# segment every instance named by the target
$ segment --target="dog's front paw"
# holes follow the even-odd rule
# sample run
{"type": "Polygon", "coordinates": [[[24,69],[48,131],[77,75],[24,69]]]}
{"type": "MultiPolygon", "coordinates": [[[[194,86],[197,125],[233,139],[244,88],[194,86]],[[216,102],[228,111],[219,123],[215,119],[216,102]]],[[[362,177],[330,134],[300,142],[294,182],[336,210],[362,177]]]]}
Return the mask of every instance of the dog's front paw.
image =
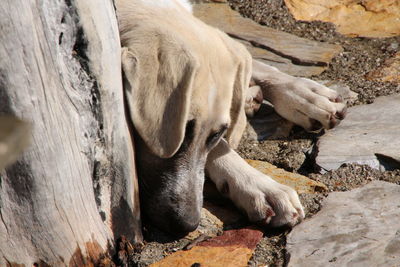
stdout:
{"type": "Polygon", "coordinates": [[[250,221],[255,222],[274,227],[287,226],[292,227],[304,219],[304,211],[297,194],[294,189],[276,182],[266,175],[260,174],[256,177],[252,177],[243,187],[237,187],[230,192],[230,197],[239,208],[245,211],[250,221]]]}
{"type": "Polygon", "coordinates": [[[267,98],[272,102],[278,114],[290,121],[301,126],[307,130],[314,131],[322,128],[331,129],[340,123],[345,117],[347,108],[341,97],[337,92],[314,81],[304,78],[298,78],[284,75],[281,79],[273,81],[260,81],[259,84],[268,94],[267,98]]]}

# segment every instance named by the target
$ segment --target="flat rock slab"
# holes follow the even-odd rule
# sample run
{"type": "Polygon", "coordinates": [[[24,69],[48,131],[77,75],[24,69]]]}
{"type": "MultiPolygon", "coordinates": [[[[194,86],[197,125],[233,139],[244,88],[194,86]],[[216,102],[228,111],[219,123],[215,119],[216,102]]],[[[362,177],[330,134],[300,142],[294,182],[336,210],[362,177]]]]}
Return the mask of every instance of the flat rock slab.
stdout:
{"type": "Polygon", "coordinates": [[[346,119],[338,126],[331,130],[327,131],[325,135],[321,137],[318,143],[318,154],[316,160],[317,165],[324,170],[331,170],[336,169],[344,163],[353,163],[366,164],[376,169],[387,170],[398,168],[400,164],[400,94],[396,95],[386,96],[377,98],[373,104],[356,106],[349,109],[346,119]]]}
{"type": "Polygon", "coordinates": [[[400,185],[379,181],[374,181],[362,187],[346,192],[332,192],[323,203],[321,211],[314,216],[295,227],[287,238],[287,250],[290,255],[289,266],[365,266],[400,266],[400,185]]]}
{"type": "Polygon", "coordinates": [[[248,228],[242,229],[225,231],[222,235],[200,243],[189,250],[185,251],[179,251],[168,256],[162,260],[149,266],[155,267],[159,266],[166,267],[180,267],[197,266],[218,267],[222,266],[227,267],[231,267],[246,266],[257,244],[262,238],[263,234],[260,230],[248,228]]]}
{"type": "Polygon", "coordinates": [[[323,184],[319,182],[315,181],[304,176],[299,174],[288,172],[273,165],[267,162],[247,159],[246,161],[253,167],[263,173],[269,176],[276,181],[280,183],[291,187],[296,190],[299,194],[304,193],[311,193],[327,191],[327,187],[323,184]]]}
{"type": "Polygon", "coordinates": [[[254,58],[279,69],[289,74],[299,76],[309,76],[319,74],[326,69],[333,57],[342,51],[341,46],[333,44],[323,43],[309,40],[267,27],[261,25],[249,19],[241,17],[239,13],[233,10],[225,3],[200,3],[194,5],[193,11],[196,16],[208,24],[218,28],[244,43],[254,58]]]}

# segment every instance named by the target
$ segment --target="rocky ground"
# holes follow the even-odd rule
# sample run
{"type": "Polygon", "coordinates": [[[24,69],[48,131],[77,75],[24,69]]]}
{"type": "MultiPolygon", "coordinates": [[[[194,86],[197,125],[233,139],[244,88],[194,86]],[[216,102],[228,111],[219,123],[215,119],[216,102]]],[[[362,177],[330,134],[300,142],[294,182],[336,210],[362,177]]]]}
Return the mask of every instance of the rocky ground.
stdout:
{"type": "MultiPolygon", "coordinates": [[[[288,11],[282,0],[230,0],[229,2],[232,8],[240,12],[243,16],[248,17],[261,24],[302,37],[313,40],[333,43],[341,45],[344,51],[335,57],[327,70],[313,79],[320,80],[328,80],[344,84],[359,95],[352,105],[356,105],[372,103],[377,96],[400,93],[400,86],[393,83],[372,81],[366,79],[366,74],[377,68],[386,60],[399,51],[400,37],[381,39],[357,38],[349,38],[336,33],[333,24],[318,22],[297,22],[288,11]]],[[[346,164],[335,170],[320,174],[315,162],[313,147],[318,137],[325,133],[307,133],[301,129],[295,127],[288,138],[283,139],[267,140],[259,142],[244,138],[239,146],[238,151],[243,158],[266,161],[288,171],[298,173],[325,184],[329,192],[338,191],[347,191],[366,184],[373,180],[381,180],[393,183],[400,184],[400,170],[384,171],[379,171],[366,165],[346,164]]],[[[190,239],[170,240],[162,234],[152,229],[147,229],[145,233],[146,239],[146,245],[141,249],[141,253],[128,253],[132,266],[144,266],[158,261],[173,252],[180,250],[192,242],[190,239]]],[[[248,266],[284,266],[286,259],[286,243],[287,229],[265,231],[264,236],[257,246],[248,266]]],[[[328,192],[313,194],[305,194],[299,195],[307,213],[307,217],[311,217],[320,210],[321,201],[328,195],[328,192]]],[[[232,228],[242,227],[248,224],[245,219],[241,218],[231,225],[225,223],[225,230],[232,228]]],[[[218,233],[221,229],[218,224],[206,222],[201,227],[209,227],[211,232],[218,233]]]]}
{"type": "Polygon", "coordinates": [[[373,38],[352,38],[346,37],[336,32],[333,24],[322,22],[308,22],[296,21],[290,13],[282,0],[229,0],[230,4],[232,8],[238,11],[244,16],[250,18],[259,23],[266,26],[312,40],[332,43],[340,45],[345,49],[340,55],[333,59],[329,69],[319,76],[314,78],[320,80],[340,81],[349,86],[354,91],[359,94],[358,100],[354,104],[371,103],[376,96],[387,95],[400,92],[400,86],[388,83],[369,81],[365,79],[365,75],[378,67],[387,59],[391,57],[399,50],[400,42],[400,37],[385,38],[381,39],[373,38]]]}
{"type": "MultiPolygon", "coordinates": [[[[230,0],[231,7],[238,11],[243,15],[250,18],[264,25],[302,37],[314,40],[339,44],[345,49],[340,55],[334,58],[327,71],[312,79],[338,81],[350,87],[353,91],[359,93],[354,105],[371,103],[378,96],[400,93],[400,85],[391,83],[370,81],[365,78],[366,74],[380,66],[385,60],[393,56],[399,49],[400,41],[399,37],[381,39],[359,38],[350,38],[336,33],[332,24],[321,22],[300,22],[295,20],[289,12],[282,0],[270,1],[244,0],[230,0]]],[[[346,191],[361,186],[373,180],[382,180],[400,184],[400,170],[382,172],[365,165],[347,164],[336,170],[321,174],[315,173],[314,159],[306,156],[306,152],[310,150],[317,137],[323,133],[311,134],[296,128],[288,139],[282,140],[267,140],[262,142],[243,140],[239,148],[239,153],[245,158],[264,160],[289,171],[301,173],[328,186],[329,191],[346,191]]],[[[259,244],[249,264],[255,266],[262,264],[273,266],[279,266],[284,262],[285,250],[285,233],[278,233],[274,235],[265,237],[259,244]]],[[[309,217],[319,210],[320,203],[325,194],[318,195],[301,195],[302,201],[308,212],[307,216],[309,217]]]]}

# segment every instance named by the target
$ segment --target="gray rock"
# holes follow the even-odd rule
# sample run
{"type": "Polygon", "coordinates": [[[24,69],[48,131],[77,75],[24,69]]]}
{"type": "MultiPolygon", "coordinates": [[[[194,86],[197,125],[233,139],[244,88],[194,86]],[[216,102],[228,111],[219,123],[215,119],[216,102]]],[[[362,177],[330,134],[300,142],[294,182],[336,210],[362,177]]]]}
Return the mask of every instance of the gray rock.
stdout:
{"type": "Polygon", "coordinates": [[[305,221],[294,228],[287,238],[287,250],[290,255],[289,266],[400,266],[400,186],[382,181],[374,181],[363,187],[346,192],[332,192],[323,203],[322,210],[310,219],[305,221]]]}
{"type": "Polygon", "coordinates": [[[249,140],[260,141],[268,139],[283,138],[288,137],[294,124],[281,117],[280,115],[276,113],[272,105],[266,101],[264,101],[259,111],[253,117],[248,120],[248,124],[246,128],[245,135],[249,140]]]}
{"type": "Polygon", "coordinates": [[[325,135],[320,138],[318,145],[318,155],[315,162],[324,170],[329,170],[336,169],[344,163],[356,163],[369,165],[373,168],[383,170],[390,170],[399,168],[400,164],[400,104],[400,95],[391,95],[377,98],[373,104],[356,106],[349,109],[347,118],[337,127],[328,131],[325,135]]]}

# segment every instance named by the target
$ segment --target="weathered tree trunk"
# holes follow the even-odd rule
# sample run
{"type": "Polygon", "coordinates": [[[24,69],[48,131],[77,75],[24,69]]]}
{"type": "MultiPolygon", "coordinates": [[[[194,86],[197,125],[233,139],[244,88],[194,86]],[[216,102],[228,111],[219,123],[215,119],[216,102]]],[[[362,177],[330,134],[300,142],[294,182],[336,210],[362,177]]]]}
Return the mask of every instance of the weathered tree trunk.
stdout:
{"type": "Polygon", "coordinates": [[[120,64],[120,48],[116,17],[112,0],[3,0],[0,5],[0,114],[12,114],[30,123],[32,128],[31,145],[16,162],[0,173],[0,266],[21,264],[27,266],[34,264],[56,266],[68,265],[73,266],[92,265],[113,245],[114,239],[123,234],[133,241],[139,241],[141,237],[136,175],[134,165],[133,146],[125,115],[120,64]]]}

